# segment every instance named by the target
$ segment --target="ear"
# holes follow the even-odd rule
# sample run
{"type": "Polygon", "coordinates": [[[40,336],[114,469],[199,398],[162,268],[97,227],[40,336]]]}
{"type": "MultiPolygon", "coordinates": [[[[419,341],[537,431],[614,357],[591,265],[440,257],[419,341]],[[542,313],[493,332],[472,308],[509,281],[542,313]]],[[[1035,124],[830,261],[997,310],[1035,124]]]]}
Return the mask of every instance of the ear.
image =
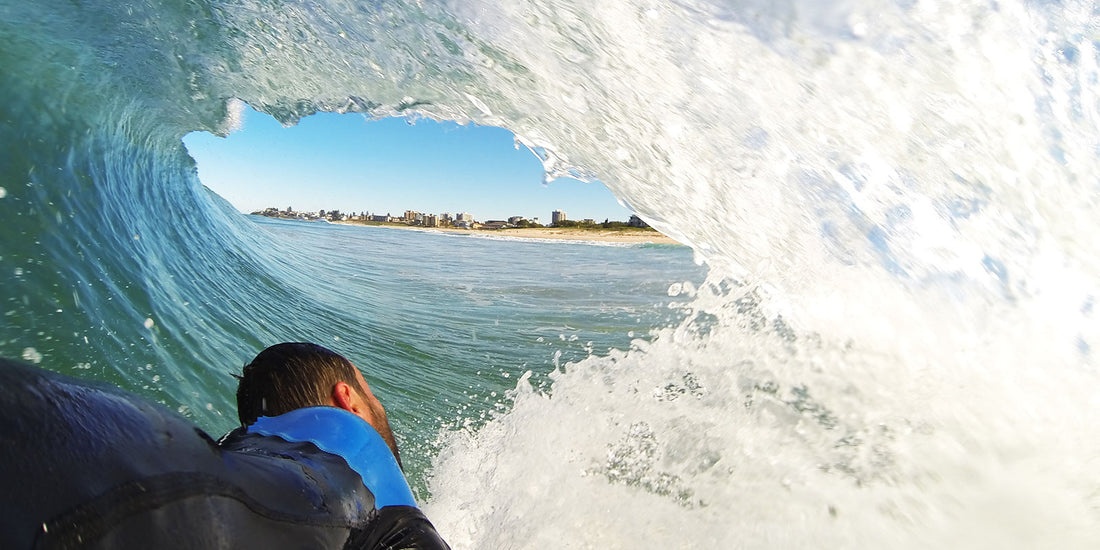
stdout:
{"type": "Polygon", "coordinates": [[[332,391],[332,400],[335,407],[343,409],[358,415],[360,407],[354,390],[346,382],[340,381],[335,384],[332,391]]]}

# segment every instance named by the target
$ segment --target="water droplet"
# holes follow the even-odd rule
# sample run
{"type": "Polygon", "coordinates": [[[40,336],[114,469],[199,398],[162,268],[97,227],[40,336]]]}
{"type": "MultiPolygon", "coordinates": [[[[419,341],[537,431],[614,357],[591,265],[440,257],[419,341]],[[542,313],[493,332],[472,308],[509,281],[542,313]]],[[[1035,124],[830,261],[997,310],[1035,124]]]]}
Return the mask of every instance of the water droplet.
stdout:
{"type": "Polygon", "coordinates": [[[146,329],[151,329],[154,325],[154,321],[150,318],[146,318],[143,324],[146,329]]]}
{"type": "Polygon", "coordinates": [[[36,364],[40,363],[42,359],[42,354],[38,352],[32,347],[26,347],[22,352],[21,356],[23,360],[36,364]]]}

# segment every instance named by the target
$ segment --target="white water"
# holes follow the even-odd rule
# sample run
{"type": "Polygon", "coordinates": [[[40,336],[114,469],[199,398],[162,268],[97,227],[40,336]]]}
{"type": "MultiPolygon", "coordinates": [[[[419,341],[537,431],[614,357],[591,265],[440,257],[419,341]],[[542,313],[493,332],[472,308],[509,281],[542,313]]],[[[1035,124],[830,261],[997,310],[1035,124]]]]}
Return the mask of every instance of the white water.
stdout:
{"type": "Polygon", "coordinates": [[[472,32],[522,62],[536,86],[499,83],[510,76],[489,70],[470,98],[483,120],[504,125],[528,141],[560,152],[548,161],[585,167],[665,231],[690,242],[712,267],[711,282],[684,303],[701,315],[640,349],[570,365],[556,377],[552,397],[533,393],[519,383],[515,408],[476,434],[446,434],[445,452],[436,460],[430,515],[457,548],[711,548],[715,547],[1084,548],[1100,546],[1100,435],[1095,352],[1100,328],[1096,320],[1098,191],[1095,17],[1086,3],[850,2],[823,8],[812,2],[731,6],[707,3],[621,2],[597,8],[563,3],[528,5],[466,3],[455,9],[472,32]],[[758,296],[759,317],[736,312],[743,292],[758,296]]]}
{"type": "Polygon", "coordinates": [[[866,344],[807,338],[797,344],[727,326],[700,337],[686,326],[662,333],[656,344],[606,359],[591,359],[557,376],[552,397],[532,394],[521,381],[515,409],[473,436],[454,436],[437,461],[429,513],[456,547],[533,548],[703,548],[816,547],[1089,548],[1097,541],[1097,437],[1093,373],[979,343],[967,350],[943,346],[905,355],[887,351],[892,341],[864,333],[866,344]]]}

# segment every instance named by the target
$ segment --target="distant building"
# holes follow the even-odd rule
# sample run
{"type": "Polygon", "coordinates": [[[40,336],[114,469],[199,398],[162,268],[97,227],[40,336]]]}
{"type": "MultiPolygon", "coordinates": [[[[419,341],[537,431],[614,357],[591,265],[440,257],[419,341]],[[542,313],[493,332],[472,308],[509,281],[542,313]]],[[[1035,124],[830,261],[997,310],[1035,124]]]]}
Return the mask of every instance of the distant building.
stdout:
{"type": "Polygon", "coordinates": [[[455,222],[468,222],[472,223],[474,221],[472,215],[464,212],[465,213],[457,213],[455,216],[455,222]]]}
{"type": "Polygon", "coordinates": [[[413,223],[417,221],[421,215],[419,212],[413,211],[405,211],[404,216],[404,221],[409,223],[413,223]]]}
{"type": "Polygon", "coordinates": [[[439,218],[435,215],[424,214],[422,217],[422,225],[428,227],[435,227],[439,226],[439,218]]]}
{"type": "Polygon", "coordinates": [[[518,224],[521,222],[526,220],[526,218],[522,216],[514,216],[508,218],[508,223],[514,225],[518,224]]]}
{"type": "Polygon", "coordinates": [[[556,224],[567,220],[566,212],[559,210],[553,210],[552,213],[552,224],[556,224]]]}
{"type": "Polygon", "coordinates": [[[444,213],[439,215],[439,220],[440,224],[445,225],[449,225],[453,223],[454,219],[449,213],[444,213]]]}
{"type": "Polygon", "coordinates": [[[369,219],[373,222],[389,222],[391,218],[387,215],[372,215],[369,219]]]}
{"type": "Polygon", "coordinates": [[[650,226],[646,222],[636,215],[631,215],[628,225],[631,227],[646,228],[650,226]]]}
{"type": "Polygon", "coordinates": [[[499,220],[490,220],[481,225],[481,229],[501,229],[509,227],[515,227],[507,221],[499,220]]]}

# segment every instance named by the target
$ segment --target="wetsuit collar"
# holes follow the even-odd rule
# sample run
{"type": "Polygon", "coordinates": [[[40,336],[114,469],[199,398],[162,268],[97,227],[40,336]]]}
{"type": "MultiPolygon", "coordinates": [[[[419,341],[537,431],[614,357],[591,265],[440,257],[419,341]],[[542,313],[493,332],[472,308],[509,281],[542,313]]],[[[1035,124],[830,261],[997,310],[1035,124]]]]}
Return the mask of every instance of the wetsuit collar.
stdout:
{"type": "Polygon", "coordinates": [[[312,443],[325,452],[342,457],[354,471],[360,475],[364,484],[374,495],[377,508],[396,505],[416,506],[413,495],[393,454],[382,438],[370,424],[348,411],[333,407],[310,407],[292,411],[275,417],[261,417],[247,428],[248,433],[279,437],[287,441],[312,443]]]}

